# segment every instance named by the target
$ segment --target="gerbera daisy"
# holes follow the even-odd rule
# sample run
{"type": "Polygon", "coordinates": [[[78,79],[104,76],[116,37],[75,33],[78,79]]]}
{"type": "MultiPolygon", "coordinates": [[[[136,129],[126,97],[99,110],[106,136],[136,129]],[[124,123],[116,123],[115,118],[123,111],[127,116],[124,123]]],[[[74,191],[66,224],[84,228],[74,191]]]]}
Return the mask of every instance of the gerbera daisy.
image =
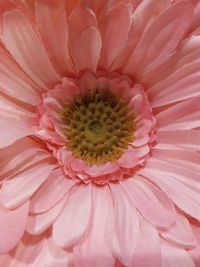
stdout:
{"type": "Polygon", "coordinates": [[[172,1],[168,0],[86,0],[73,1],[54,0],[1,1],[0,8],[0,210],[0,266],[69,267],[200,267],[200,261],[200,76],[200,21],[199,16],[200,2],[189,0],[172,1]]]}

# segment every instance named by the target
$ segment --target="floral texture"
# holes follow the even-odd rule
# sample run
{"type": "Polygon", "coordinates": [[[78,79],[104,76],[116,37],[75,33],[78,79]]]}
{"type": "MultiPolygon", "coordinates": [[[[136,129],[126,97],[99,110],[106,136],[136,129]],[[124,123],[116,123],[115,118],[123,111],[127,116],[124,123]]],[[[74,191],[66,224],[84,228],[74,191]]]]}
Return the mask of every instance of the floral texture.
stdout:
{"type": "Polygon", "coordinates": [[[0,266],[5,267],[135,267],[200,267],[200,80],[200,0],[182,0],[178,1],[162,0],[22,0],[9,1],[0,1],[0,167],[0,266]]]}

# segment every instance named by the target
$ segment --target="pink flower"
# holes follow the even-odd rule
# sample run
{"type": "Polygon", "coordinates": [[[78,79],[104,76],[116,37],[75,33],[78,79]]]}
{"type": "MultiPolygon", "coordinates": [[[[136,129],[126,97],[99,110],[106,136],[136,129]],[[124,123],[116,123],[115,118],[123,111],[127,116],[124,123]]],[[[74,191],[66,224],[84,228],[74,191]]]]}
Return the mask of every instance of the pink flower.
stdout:
{"type": "Polygon", "coordinates": [[[166,0],[82,0],[76,1],[48,0],[1,1],[0,10],[0,165],[0,266],[65,267],[200,267],[200,109],[200,21],[199,16],[200,2],[189,0],[172,1],[166,0]]]}

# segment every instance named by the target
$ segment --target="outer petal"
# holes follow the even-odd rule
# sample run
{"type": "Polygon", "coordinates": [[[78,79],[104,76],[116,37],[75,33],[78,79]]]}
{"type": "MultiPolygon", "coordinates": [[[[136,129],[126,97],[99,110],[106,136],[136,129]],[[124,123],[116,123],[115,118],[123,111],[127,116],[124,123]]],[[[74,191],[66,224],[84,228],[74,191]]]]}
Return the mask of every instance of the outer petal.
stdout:
{"type": "Polygon", "coordinates": [[[8,54],[4,49],[0,48],[0,87],[1,87],[0,91],[18,100],[23,101],[32,105],[33,104],[38,104],[41,100],[40,96],[39,95],[40,90],[33,82],[19,67],[11,58],[8,54]]]}
{"type": "Polygon", "coordinates": [[[68,267],[69,265],[69,261],[70,255],[66,251],[61,248],[60,248],[54,243],[53,239],[49,238],[44,244],[38,256],[34,262],[33,265],[30,266],[34,267],[38,267],[42,264],[45,263],[45,267],[68,267]]]}
{"type": "Polygon", "coordinates": [[[111,253],[110,249],[113,233],[113,206],[111,198],[111,194],[107,186],[102,187],[98,187],[93,185],[93,201],[94,206],[92,211],[93,219],[89,228],[87,232],[81,242],[74,247],[74,258],[73,260],[75,267],[100,267],[104,266],[115,267],[115,260],[111,253]]]}
{"type": "Polygon", "coordinates": [[[6,47],[26,73],[40,86],[44,88],[52,88],[60,80],[58,76],[54,70],[50,62],[46,52],[42,44],[28,20],[18,11],[11,11],[4,14],[4,28],[3,26],[4,33],[4,42],[6,47]]]}
{"type": "Polygon", "coordinates": [[[111,184],[111,191],[113,196],[114,204],[114,225],[115,229],[114,248],[114,252],[121,263],[127,266],[131,266],[131,263],[133,259],[134,252],[137,243],[139,230],[139,218],[136,209],[130,203],[127,198],[127,197],[122,188],[120,184],[115,184],[112,186],[111,184]]]}
{"type": "Polygon", "coordinates": [[[70,61],[69,51],[68,46],[68,25],[67,21],[65,8],[63,0],[53,1],[55,0],[37,0],[35,9],[36,11],[36,18],[38,27],[41,34],[44,42],[52,60],[56,66],[62,74],[67,74],[68,72],[72,72],[72,67],[70,61]]]}
{"type": "Polygon", "coordinates": [[[154,68],[167,60],[173,53],[176,47],[184,36],[186,31],[189,27],[192,15],[192,6],[185,1],[181,1],[178,3],[173,5],[159,16],[149,27],[137,47],[132,54],[129,59],[125,67],[124,71],[131,74],[135,72],[140,76],[143,76],[145,72],[149,72],[153,68],[154,68]],[[176,28],[176,31],[173,29],[176,28]]]}
{"type": "Polygon", "coordinates": [[[43,162],[41,161],[18,174],[13,178],[4,182],[1,189],[1,200],[4,206],[8,207],[9,208],[15,208],[30,198],[30,197],[37,189],[47,178],[52,170],[55,166],[47,161],[43,162]]]}
{"type": "Polygon", "coordinates": [[[14,248],[20,239],[23,235],[25,228],[26,223],[28,214],[29,203],[27,202],[18,208],[12,211],[6,209],[2,206],[0,206],[0,240],[1,238],[0,247],[0,254],[6,253],[7,252],[14,248]]]}
{"type": "Polygon", "coordinates": [[[76,43],[74,51],[74,61],[76,68],[78,71],[85,70],[90,70],[94,72],[96,71],[97,65],[100,57],[101,47],[102,45],[101,36],[97,28],[95,27],[90,27],[83,31],[80,35],[76,43]]]}
{"type": "Polygon", "coordinates": [[[128,34],[132,23],[131,16],[131,11],[130,6],[129,6],[125,4],[121,3],[111,10],[109,12],[103,19],[99,27],[100,27],[100,31],[102,36],[103,44],[101,56],[101,61],[100,65],[102,65],[105,69],[109,69],[113,61],[116,57],[121,49],[125,46],[126,43],[128,38],[128,34]]]}
{"type": "Polygon", "coordinates": [[[89,223],[91,210],[91,185],[80,185],[69,192],[69,198],[64,208],[62,213],[56,221],[53,226],[53,237],[58,246],[64,247],[71,246],[79,240],[86,230],[89,223]]]}
{"type": "Polygon", "coordinates": [[[178,103],[167,109],[161,112],[156,116],[158,125],[160,131],[164,131],[185,130],[189,130],[198,127],[200,127],[200,110],[199,105],[200,101],[200,97],[196,97],[186,101],[178,103]]]}
{"type": "Polygon", "coordinates": [[[35,213],[40,213],[45,212],[51,208],[63,198],[64,196],[71,188],[75,183],[70,179],[64,176],[61,170],[59,169],[55,169],[57,170],[52,171],[48,178],[47,179],[44,183],[34,195],[32,198],[30,205],[30,212],[35,213]]]}
{"type": "Polygon", "coordinates": [[[162,254],[162,267],[175,267],[173,266],[180,267],[195,267],[194,263],[193,263],[192,259],[188,253],[188,252],[183,249],[178,248],[173,246],[169,244],[162,244],[161,248],[162,254]]]}
{"type": "Polygon", "coordinates": [[[174,225],[169,228],[169,230],[163,233],[161,233],[162,237],[169,241],[169,242],[185,249],[190,249],[194,248],[197,244],[197,241],[192,231],[190,224],[185,216],[179,215],[177,212],[176,217],[176,221],[174,225]]]}
{"type": "Polygon", "coordinates": [[[149,223],[144,220],[141,217],[140,222],[140,226],[139,233],[136,250],[135,251],[132,264],[131,267],[160,267],[161,265],[161,247],[160,243],[159,236],[157,229],[149,223]]]}
{"type": "Polygon", "coordinates": [[[0,148],[2,148],[7,146],[24,137],[32,134],[34,132],[29,128],[28,128],[26,124],[23,121],[14,119],[13,118],[5,117],[1,116],[3,117],[0,117],[0,129],[1,127],[0,136],[0,148]]]}
{"type": "Polygon", "coordinates": [[[174,221],[174,210],[173,205],[170,200],[165,194],[165,193],[160,190],[151,183],[142,179],[138,176],[134,176],[134,178],[126,180],[121,182],[121,184],[125,189],[133,203],[141,214],[145,217],[144,218],[154,225],[160,228],[165,229],[169,227],[174,221]]]}

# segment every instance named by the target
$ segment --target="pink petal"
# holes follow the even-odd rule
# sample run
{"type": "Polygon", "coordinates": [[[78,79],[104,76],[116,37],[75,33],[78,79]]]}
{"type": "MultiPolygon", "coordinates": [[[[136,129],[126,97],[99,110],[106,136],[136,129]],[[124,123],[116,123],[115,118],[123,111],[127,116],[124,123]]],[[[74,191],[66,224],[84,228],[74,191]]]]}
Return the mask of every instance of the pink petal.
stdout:
{"type": "Polygon", "coordinates": [[[102,45],[101,36],[97,28],[95,27],[90,27],[83,31],[80,35],[76,43],[74,51],[74,60],[76,68],[78,71],[85,70],[90,70],[94,72],[96,71],[97,65],[100,57],[101,47],[102,45]]]}
{"type": "Polygon", "coordinates": [[[59,78],[52,66],[50,62],[47,54],[39,38],[29,22],[19,11],[11,11],[4,14],[4,28],[3,26],[4,33],[4,40],[6,47],[22,68],[37,84],[43,88],[52,88],[55,84],[59,82],[59,78]]]}
{"type": "Polygon", "coordinates": [[[24,137],[32,134],[34,132],[30,129],[28,129],[27,125],[21,120],[17,120],[12,118],[0,116],[0,129],[1,127],[0,136],[0,148],[6,147],[7,146],[24,137]]]}
{"type": "Polygon", "coordinates": [[[19,100],[26,102],[32,105],[33,104],[38,104],[41,100],[39,94],[40,90],[33,82],[19,67],[11,58],[5,51],[4,49],[0,48],[0,84],[1,88],[0,91],[19,100]]]}
{"type": "Polygon", "coordinates": [[[171,149],[175,147],[186,149],[189,149],[195,151],[200,150],[200,140],[199,135],[200,137],[200,131],[198,130],[191,130],[189,131],[185,130],[181,130],[179,131],[174,131],[158,132],[157,136],[159,141],[158,140],[158,145],[155,147],[158,148],[171,149]]]}
{"type": "Polygon", "coordinates": [[[105,16],[100,24],[100,31],[102,36],[103,44],[101,56],[101,61],[100,65],[102,65],[105,69],[109,69],[114,59],[115,59],[119,52],[125,45],[127,41],[129,31],[132,23],[131,16],[131,11],[130,6],[129,6],[125,4],[121,3],[108,12],[110,13],[105,16]]]}
{"type": "Polygon", "coordinates": [[[74,181],[64,176],[61,170],[59,169],[55,169],[57,170],[53,170],[47,179],[34,195],[31,200],[30,207],[30,212],[34,213],[38,213],[45,212],[47,211],[58,203],[71,188],[74,184],[74,181]]]}
{"type": "Polygon", "coordinates": [[[0,175],[2,178],[5,174],[7,178],[8,177],[14,173],[12,172],[18,171],[18,173],[21,169],[20,167],[28,161],[33,157],[34,157],[39,149],[37,146],[36,142],[35,142],[31,139],[27,137],[21,139],[17,141],[13,144],[2,149],[0,149],[0,175]]]}
{"type": "Polygon", "coordinates": [[[100,267],[105,266],[114,267],[115,263],[115,259],[113,258],[109,244],[111,242],[113,234],[112,224],[113,222],[113,206],[110,192],[107,186],[99,187],[93,185],[93,195],[92,193],[93,199],[94,207],[92,212],[93,218],[89,229],[85,236],[84,240],[75,246],[73,255],[74,257],[73,261],[76,267],[100,267]]]}
{"type": "Polygon", "coordinates": [[[64,247],[71,246],[79,240],[86,230],[89,223],[91,210],[91,185],[83,185],[81,184],[69,193],[69,198],[64,208],[62,213],[56,221],[53,226],[53,237],[58,246],[64,247]]]}
{"type": "Polygon", "coordinates": [[[39,214],[34,215],[30,215],[28,218],[27,226],[26,227],[26,231],[32,235],[37,235],[42,233],[46,231],[53,223],[61,212],[65,202],[66,202],[66,198],[65,198],[60,201],[52,208],[46,212],[39,214]]]}
{"type": "Polygon", "coordinates": [[[160,131],[164,131],[185,130],[189,130],[198,127],[200,127],[200,108],[199,110],[200,97],[196,97],[186,101],[178,103],[175,105],[161,112],[156,116],[158,125],[160,130],[160,131]]]}
{"type": "Polygon", "coordinates": [[[53,164],[46,162],[38,162],[38,163],[30,167],[22,172],[18,174],[13,178],[4,182],[1,189],[1,194],[0,194],[3,205],[9,208],[15,208],[23,203],[31,197],[32,195],[47,178],[55,166],[53,164]]]}
{"type": "Polygon", "coordinates": [[[130,198],[135,206],[142,215],[147,220],[154,225],[160,228],[165,229],[169,227],[174,221],[174,209],[173,205],[168,197],[164,193],[151,183],[143,179],[138,176],[134,176],[134,179],[128,179],[121,182],[122,187],[124,187],[130,198]]]}
{"type": "Polygon", "coordinates": [[[69,266],[70,258],[69,253],[64,250],[63,249],[58,247],[54,242],[53,239],[49,238],[44,244],[38,256],[34,262],[31,266],[32,267],[37,267],[41,265],[41,263],[45,263],[45,266],[50,267],[65,267],[69,266]]]}
{"type": "Polygon", "coordinates": [[[131,74],[134,72],[139,73],[139,75],[144,75],[144,72],[148,72],[154,68],[167,60],[173,53],[180,41],[184,36],[190,24],[192,13],[192,5],[184,1],[182,1],[176,4],[175,4],[170,7],[165,11],[150,25],[137,47],[132,54],[129,59],[125,67],[124,71],[131,74]],[[176,31],[173,29],[176,28],[176,31]]]}
{"type": "Polygon", "coordinates": [[[18,208],[12,211],[8,210],[2,206],[0,206],[0,241],[1,239],[0,246],[0,253],[2,254],[7,252],[14,248],[17,244],[21,238],[24,233],[26,223],[28,214],[29,203],[27,202],[18,208]]]}
{"type": "Polygon", "coordinates": [[[38,26],[44,42],[52,60],[56,66],[62,74],[67,74],[68,72],[72,72],[72,67],[70,61],[68,46],[68,27],[65,9],[64,4],[62,0],[55,1],[51,0],[37,0],[35,9],[36,13],[37,24],[38,26]]]}
{"type": "Polygon", "coordinates": [[[82,32],[86,29],[92,26],[97,26],[97,21],[95,13],[89,8],[88,9],[88,4],[82,3],[84,4],[76,4],[76,5],[72,11],[72,12],[69,17],[68,21],[69,25],[69,39],[70,43],[69,44],[72,55],[72,58],[74,55],[74,51],[75,45],[81,33],[82,32]]]}
{"type": "Polygon", "coordinates": [[[161,265],[161,248],[158,231],[157,231],[155,227],[141,218],[140,221],[140,227],[138,235],[137,245],[136,249],[134,253],[133,261],[131,265],[131,267],[160,267],[161,265]]]}
{"type": "Polygon", "coordinates": [[[137,212],[133,206],[129,202],[123,190],[119,184],[110,185],[113,197],[114,203],[114,225],[115,229],[114,248],[114,253],[121,263],[129,267],[133,259],[134,251],[136,247],[138,237],[139,229],[139,220],[137,212]]]}
{"type": "Polygon", "coordinates": [[[175,175],[173,169],[170,171],[163,170],[163,165],[158,162],[157,167],[152,162],[149,169],[147,165],[142,171],[141,169],[139,173],[147,178],[157,185],[166,193],[168,197],[170,197],[175,204],[182,210],[193,217],[199,220],[200,218],[200,212],[199,208],[200,204],[200,199],[199,188],[197,192],[195,187],[200,182],[193,183],[195,182],[191,180],[192,176],[188,178],[186,177],[175,175]]]}
{"type": "Polygon", "coordinates": [[[179,215],[177,212],[176,217],[176,221],[174,225],[169,228],[170,229],[163,233],[161,233],[162,237],[169,241],[171,243],[179,247],[187,249],[191,249],[195,247],[197,245],[197,241],[192,231],[190,224],[186,218],[185,216],[179,215]]]}
{"type": "Polygon", "coordinates": [[[162,244],[161,248],[162,254],[162,267],[195,267],[191,257],[189,256],[188,252],[183,249],[181,249],[177,247],[175,247],[169,244],[162,244]]]}

